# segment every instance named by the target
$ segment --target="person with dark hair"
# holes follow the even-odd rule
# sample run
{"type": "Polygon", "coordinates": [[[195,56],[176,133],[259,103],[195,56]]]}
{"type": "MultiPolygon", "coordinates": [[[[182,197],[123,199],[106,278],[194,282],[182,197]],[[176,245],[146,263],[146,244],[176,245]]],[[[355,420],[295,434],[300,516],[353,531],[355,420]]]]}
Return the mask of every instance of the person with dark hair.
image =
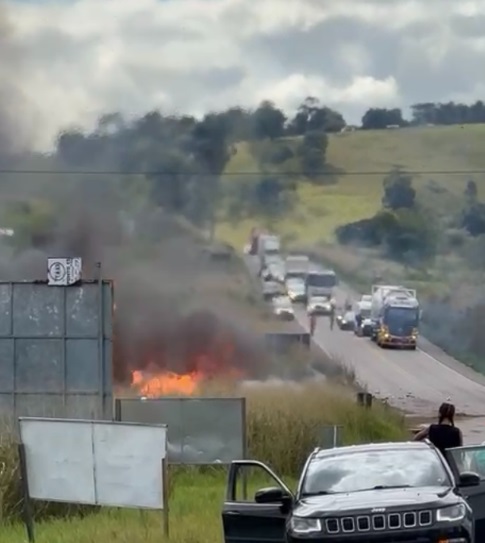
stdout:
{"type": "Polygon", "coordinates": [[[432,424],[422,430],[415,435],[414,440],[419,441],[427,439],[444,455],[444,450],[463,446],[463,441],[462,432],[454,425],[455,407],[453,404],[445,402],[440,405],[439,412],[438,424],[432,424]]]}

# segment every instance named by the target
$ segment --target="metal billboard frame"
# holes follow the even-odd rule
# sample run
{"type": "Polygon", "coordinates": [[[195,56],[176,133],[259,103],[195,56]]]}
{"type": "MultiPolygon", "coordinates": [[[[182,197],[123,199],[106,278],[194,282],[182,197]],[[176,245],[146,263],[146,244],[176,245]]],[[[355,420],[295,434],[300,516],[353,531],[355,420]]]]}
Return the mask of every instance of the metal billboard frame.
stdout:
{"type": "Polygon", "coordinates": [[[10,286],[8,331],[0,336],[0,340],[12,340],[12,390],[8,390],[0,385],[0,397],[10,396],[10,409],[6,415],[13,417],[16,427],[18,417],[25,415],[18,412],[18,395],[37,397],[43,397],[56,396],[62,399],[62,408],[66,408],[68,396],[90,396],[97,399],[97,415],[103,419],[108,420],[112,419],[113,407],[113,386],[112,379],[113,371],[112,362],[114,335],[114,313],[113,309],[114,299],[114,284],[112,280],[102,278],[101,263],[96,263],[98,278],[87,280],[82,280],[72,285],[64,286],[56,286],[48,285],[48,280],[36,281],[0,281],[0,286],[10,286]],[[61,341],[60,356],[62,367],[62,385],[59,391],[37,390],[21,391],[17,388],[18,372],[18,366],[16,360],[18,340],[50,340],[61,341]],[[18,284],[31,286],[40,285],[56,290],[63,289],[60,298],[60,333],[53,335],[19,335],[14,333],[15,319],[14,311],[15,307],[15,288],[18,284]],[[97,340],[97,368],[98,374],[97,390],[78,390],[74,393],[70,393],[67,389],[67,342],[72,339],[81,340],[97,340]],[[96,335],[90,334],[81,334],[69,335],[67,331],[68,322],[67,299],[69,290],[81,287],[85,285],[97,285],[97,308],[98,330],[96,335]],[[109,311],[106,307],[106,288],[110,290],[111,304],[111,314],[108,318],[109,311]],[[106,347],[111,343],[110,355],[106,356],[106,347]],[[106,334],[107,317],[111,330],[106,334]]]}
{"type": "MultiPolygon", "coordinates": [[[[216,401],[239,400],[241,407],[241,421],[242,435],[241,435],[243,459],[247,458],[248,447],[247,438],[247,399],[244,397],[219,397],[189,396],[185,397],[171,396],[165,396],[158,398],[148,398],[144,399],[140,397],[122,398],[116,398],[114,402],[114,421],[123,422],[121,409],[122,403],[127,401],[140,403],[144,401],[148,402],[151,400],[166,400],[189,401],[193,400],[202,401],[207,400],[216,401]]],[[[167,462],[172,465],[187,466],[209,466],[222,465],[229,466],[230,462],[214,464],[216,463],[174,463],[169,461],[167,456],[167,462]]],[[[170,431],[170,425],[168,425],[168,431],[170,431]]]]}

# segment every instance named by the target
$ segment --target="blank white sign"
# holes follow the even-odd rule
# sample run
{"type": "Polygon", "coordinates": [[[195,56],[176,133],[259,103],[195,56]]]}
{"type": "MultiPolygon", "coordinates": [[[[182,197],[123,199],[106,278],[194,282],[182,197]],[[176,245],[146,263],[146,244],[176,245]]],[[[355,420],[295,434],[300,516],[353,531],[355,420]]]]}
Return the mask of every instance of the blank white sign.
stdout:
{"type": "Polygon", "coordinates": [[[129,423],[31,418],[20,418],[20,436],[26,452],[27,476],[30,496],[34,499],[106,506],[164,509],[163,494],[164,485],[162,461],[166,456],[167,427],[159,425],[142,425],[129,423]]]}

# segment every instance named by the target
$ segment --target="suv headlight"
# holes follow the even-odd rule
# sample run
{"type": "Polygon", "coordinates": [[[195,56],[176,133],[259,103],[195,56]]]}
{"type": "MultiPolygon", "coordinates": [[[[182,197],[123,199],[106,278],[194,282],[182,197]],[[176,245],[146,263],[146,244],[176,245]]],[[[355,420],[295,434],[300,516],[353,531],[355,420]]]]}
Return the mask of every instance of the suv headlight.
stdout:
{"type": "Polygon", "coordinates": [[[466,516],[466,508],[464,504],[458,504],[443,508],[437,510],[437,522],[453,522],[461,520],[466,516]]]}
{"type": "Polygon", "coordinates": [[[307,518],[293,516],[290,520],[290,527],[293,532],[299,534],[310,534],[322,531],[321,530],[321,522],[319,519],[307,518]]]}

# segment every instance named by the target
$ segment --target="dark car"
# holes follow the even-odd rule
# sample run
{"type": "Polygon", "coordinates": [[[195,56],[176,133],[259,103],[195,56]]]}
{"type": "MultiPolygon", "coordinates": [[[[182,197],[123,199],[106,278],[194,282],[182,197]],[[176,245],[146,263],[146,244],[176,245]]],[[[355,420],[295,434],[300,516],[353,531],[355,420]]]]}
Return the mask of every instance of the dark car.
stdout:
{"type": "Polygon", "coordinates": [[[352,311],[348,311],[343,314],[338,316],[337,317],[337,323],[340,329],[342,330],[349,331],[353,331],[355,326],[355,313],[352,311]]]}
{"type": "Polygon", "coordinates": [[[415,543],[481,543],[485,541],[485,482],[478,474],[461,469],[464,448],[449,451],[449,465],[441,454],[428,442],[369,444],[313,451],[305,464],[295,493],[265,465],[257,461],[245,460],[233,462],[229,472],[227,490],[222,516],[225,543],[255,542],[260,543],[415,543]],[[259,468],[271,476],[277,486],[261,489],[255,493],[253,501],[236,499],[236,488],[245,467],[259,468]]]}

